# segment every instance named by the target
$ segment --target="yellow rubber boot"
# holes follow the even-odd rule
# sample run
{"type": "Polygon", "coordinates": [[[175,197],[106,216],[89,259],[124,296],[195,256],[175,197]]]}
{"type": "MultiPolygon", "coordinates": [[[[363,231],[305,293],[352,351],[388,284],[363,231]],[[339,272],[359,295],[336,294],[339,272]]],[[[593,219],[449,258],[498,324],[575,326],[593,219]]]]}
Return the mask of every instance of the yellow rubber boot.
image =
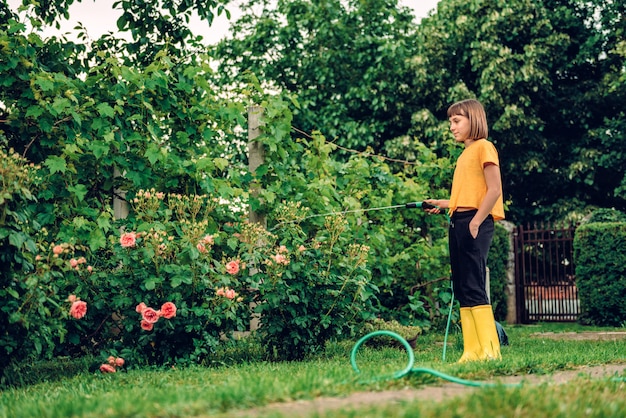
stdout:
{"type": "Polygon", "coordinates": [[[458,362],[463,363],[473,361],[478,361],[482,352],[482,348],[479,341],[474,319],[472,313],[471,308],[467,307],[462,307],[460,310],[460,315],[464,349],[463,353],[458,362]]]}
{"type": "Polygon", "coordinates": [[[481,305],[470,308],[474,320],[479,342],[481,347],[481,351],[478,357],[481,360],[488,360],[501,359],[500,344],[492,308],[492,305],[481,305]]]}

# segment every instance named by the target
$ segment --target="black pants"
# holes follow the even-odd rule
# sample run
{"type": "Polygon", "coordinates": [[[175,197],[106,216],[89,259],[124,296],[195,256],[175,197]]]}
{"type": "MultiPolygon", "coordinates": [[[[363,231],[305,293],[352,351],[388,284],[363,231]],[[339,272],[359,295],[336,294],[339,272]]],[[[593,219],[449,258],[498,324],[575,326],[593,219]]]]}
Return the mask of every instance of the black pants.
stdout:
{"type": "Polygon", "coordinates": [[[473,238],[469,232],[469,223],[477,211],[471,211],[454,213],[450,220],[449,233],[449,247],[454,297],[459,301],[461,307],[471,307],[490,304],[486,290],[486,273],[488,252],[492,241],[494,230],[494,221],[490,214],[481,225],[477,237],[473,238]]]}

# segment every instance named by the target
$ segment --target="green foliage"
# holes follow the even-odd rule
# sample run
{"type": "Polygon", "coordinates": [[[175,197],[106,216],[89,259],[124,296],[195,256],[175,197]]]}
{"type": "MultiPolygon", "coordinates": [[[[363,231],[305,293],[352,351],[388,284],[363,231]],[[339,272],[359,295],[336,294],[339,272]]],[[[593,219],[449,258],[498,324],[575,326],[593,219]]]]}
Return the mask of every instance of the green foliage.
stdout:
{"type": "Polygon", "coordinates": [[[48,327],[43,327],[37,334],[38,338],[33,345],[24,344],[28,326],[36,327],[42,312],[32,311],[32,299],[46,298],[46,294],[37,288],[37,281],[23,281],[23,274],[31,269],[35,261],[32,253],[36,251],[34,232],[38,224],[33,221],[29,203],[35,200],[33,187],[37,180],[37,167],[31,165],[12,150],[1,148],[0,153],[0,293],[1,308],[0,325],[0,371],[6,366],[15,354],[28,355],[36,351],[42,353],[42,340],[51,338],[48,327]],[[29,299],[20,300],[20,294],[30,288],[29,299]],[[24,317],[30,315],[36,317],[35,321],[24,321],[24,317]]]}
{"type": "Polygon", "coordinates": [[[490,288],[491,302],[496,320],[502,321],[506,319],[508,310],[507,283],[508,281],[507,274],[509,266],[509,255],[512,250],[510,243],[510,234],[508,230],[499,223],[496,223],[493,240],[489,252],[488,264],[490,277],[490,288]]]}
{"type": "MultiPolygon", "coordinates": [[[[211,25],[215,17],[224,14],[230,18],[230,14],[226,6],[230,0],[171,0],[165,1],[126,0],[112,2],[111,6],[119,15],[117,22],[117,31],[129,34],[133,41],[124,42],[124,49],[136,60],[144,62],[150,62],[157,53],[167,45],[173,46],[180,51],[178,56],[184,56],[184,51],[191,46],[200,46],[200,39],[194,37],[189,27],[190,20],[193,16],[197,17],[211,25]]],[[[47,25],[51,25],[59,28],[62,21],[69,18],[69,9],[74,0],[55,0],[44,3],[32,0],[21,0],[21,7],[27,14],[29,24],[35,28],[47,25]]],[[[119,42],[112,34],[105,34],[100,41],[110,44],[113,49],[119,42]]],[[[78,37],[84,40],[88,39],[88,29],[79,24],[76,28],[78,37]]]]}
{"type": "Polygon", "coordinates": [[[626,244],[626,223],[620,222],[604,222],[602,223],[589,223],[582,225],[576,230],[574,242],[574,254],[576,265],[576,273],[578,292],[581,308],[581,315],[579,319],[582,323],[603,326],[607,325],[616,326],[622,325],[626,319],[626,306],[624,302],[626,295],[626,254],[618,249],[622,249],[626,244]]]}
{"type": "MultiPolygon", "coordinates": [[[[408,135],[429,143],[444,143],[445,134],[432,135],[439,120],[445,120],[445,112],[450,102],[470,97],[479,98],[485,105],[490,125],[490,136],[500,151],[504,186],[505,201],[509,202],[509,219],[515,222],[561,220],[571,212],[579,213],[586,205],[625,207],[624,194],[618,193],[624,182],[624,157],[622,104],[625,91],[623,81],[624,56],[619,33],[623,33],[622,7],[612,2],[504,0],[490,1],[441,0],[436,13],[420,21],[414,43],[420,47],[411,62],[415,76],[417,106],[408,135]]],[[[412,152],[412,142],[408,142],[407,154],[412,152]]]]}
{"type": "Polygon", "coordinates": [[[318,130],[341,146],[358,149],[372,148],[377,151],[381,150],[384,142],[405,132],[409,125],[415,80],[408,68],[408,61],[416,48],[409,34],[415,29],[410,9],[398,6],[398,0],[341,1],[337,0],[311,1],[307,0],[287,1],[248,0],[242,6],[243,16],[232,27],[232,33],[238,35],[223,41],[216,48],[216,57],[220,63],[219,71],[226,76],[225,83],[239,82],[240,74],[250,71],[263,81],[283,91],[296,94],[301,106],[294,115],[294,125],[305,132],[318,130]]]}
{"type": "MultiPolygon", "coordinates": [[[[42,39],[11,15],[0,26],[0,127],[10,147],[39,165],[35,204],[22,189],[23,217],[32,223],[21,238],[30,245],[14,251],[20,282],[16,295],[6,290],[4,311],[15,313],[16,332],[8,334],[5,347],[31,344],[23,356],[79,355],[108,349],[138,364],[167,364],[190,361],[207,361],[223,337],[248,325],[247,303],[265,292],[270,305],[258,304],[266,321],[276,324],[265,336],[280,357],[299,357],[317,351],[328,338],[349,334],[359,321],[376,314],[404,325],[430,326],[444,317],[450,297],[445,218],[427,217],[420,211],[397,207],[429,197],[446,197],[458,147],[442,140],[447,124],[429,118],[424,141],[403,140],[413,111],[407,105],[414,93],[407,59],[419,44],[411,41],[412,22],[407,11],[387,0],[367,2],[280,2],[278,11],[259,21],[241,21],[242,28],[267,23],[252,41],[279,53],[282,71],[264,64],[251,73],[232,67],[244,77],[229,78],[212,70],[212,58],[190,41],[180,24],[191,9],[205,6],[186,1],[174,2],[156,14],[161,2],[119,2],[125,12],[119,25],[133,31],[134,45],[108,36],[90,43],[79,44],[56,38],[42,39]],[[246,106],[259,104],[264,110],[259,144],[264,148],[265,162],[252,173],[246,165],[246,106]],[[349,155],[335,143],[380,149],[392,137],[402,138],[388,148],[401,155],[403,147],[412,147],[404,164],[361,154],[349,155]],[[157,310],[168,301],[177,305],[177,317],[159,320],[150,332],[143,330],[135,307],[141,303],[157,310]],[[266,219],[270,232],[262,246],[237,239],[248,231],[242,215],[252,209],[266,219]],[[312,214],[292,226],[277,215],[288,202],[298,202],[312,214]],[[268,261],[284,245],[291,260],[284,273],[272,284],[268,261]],[[266,95],[261,86],[277,86],[262,70],[299,80],[285,80],[283,90],[299,94],[266,95]],[[345,232],[332,239],[324,214],[344,213],[345,232]],[[114,198],[137,205],[126,220],[116,220],[112,209],[114,198]],[[69,319],[70,294],[89,304],[85,318],[69,319]],[[120,247],[120,230],[135,234],[135,248],[120,247]],[[288,329],[274,313],[285,309],[299,326],[288,329]],[[352,265],[346,254],[363,254],[367,246],[367,265],[352,265]],[[215,240],[210,252],[204,253],[197,247],[208,234],[215,240]],[[239,260],[239,275],[224,272],[227,264],[239,260]],[[211,211],[193,212],[196,197],[211,211]],[[242,300],[223,298],[227,290],[239,293],[242,300]],[[129,11],[141,5],[143,11],[130,19],[129,11]],[[294,281],[297,299],[280,287],[291,288],[294,281]],[[142,20],[154,15],[154,24],[142,26],[142,20]],[[167,26],[174,10],[181,13],[167,26]],[[293,124],[306,128],[294,134],[293,124]],[[169,247],[161,251],[161,237],[169,247]],[[224,85],[237,80],[237,88],[224,85]],[[321,19],[334,13],[338,19],[321,19]],[[301,243],[307,251],[295,252],[301,243]],[[303,268],[320,265],[316,271],[303,268]]],[[[46,11],[33,3],[28,20],[52,22],[66,10],[67,2],[57,1],[46,11]]],[[[206,19],[220,2],[210,2],[199,14],[206,19]]],[[[230,45],[240,53],[246,42],[230,45]]],[[[250,58],[242,52],[237,59],[250,58]]]]}
{"type": "Polygon", "coordinates": [[[585,219],[585,223],[591,223],[614,222],[626,222],[626,214],[623,212],[614,209],[602,208],[594,211],[585,219]]]}
{"type": "MultiPolygon", "coordinates": [[[[369,246],[354,243],[344,217],[329,217],[325,219],[324,225],[310,241],[297,224],[288,222],[280,227],[280,246],[275,254],[265,262],[266,275],[256,285],[259,293],[257,311],[260,315],[260,333],[273,358],[284,360],[299,360],[308,355],[321,352],[330,338],[344,339],[354,335],[359,324],[373,316],[372,304],[378,289],[371,283],[371,274],[367,266],[369,246]]],[[[287,205],[281,212],[301,212],[299,205],[287,205]]]]}
{"type": "Polygon", "coordinates": [[[131,200],[133,209],[129,217],[121,222],[124,232],[107,238],[107,247],[96,254],[98,262],[94,267],[94,274],[76,288],[76,294],[91,301],[90,306],[94,307],[92,328],[103,322],[107,325],[98,327],[98,338],[102,347],[112,349],[132,364],[171,364],[203,361],[219,343],[221,336],[229,337],[233,331],[246,330],[248,313],[244,272],[240,265],[245,262],[237,252],[233,226],[238,219],[217,203],[217,198],[204,195],[185,195],[159,192],[152,189],[138,191],[131,200]],[[175,316],[168,318],[164,306],[168,301],[176,307],[175,316]],[[151,309],[161,313],[157,318],[150,318],[151,309]]]}

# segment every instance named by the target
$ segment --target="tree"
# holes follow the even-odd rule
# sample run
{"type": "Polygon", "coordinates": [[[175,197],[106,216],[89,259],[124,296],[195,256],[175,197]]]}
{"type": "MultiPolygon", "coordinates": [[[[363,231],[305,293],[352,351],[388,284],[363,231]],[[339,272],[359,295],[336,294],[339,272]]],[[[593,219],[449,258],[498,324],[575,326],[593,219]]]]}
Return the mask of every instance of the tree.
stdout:
{"type": "MultiPolygon", "coordinates": [[[[516,222],[565,218],[569,212],[581,212],[586,205],[625,207],[626,201],[619,192],[623,183],[624,145],[611,139],[623,135],[623,114],[621,105],[625,91],[623,81],[618,81],[625,64],[620,52],[619,33],[623,33],[623,6],[612,2],[592,3],[574,0],[540,1],[474,1],[442,0],[435,14],[421,22],[417,36],[418,52],[412,61],[419,96],[422,117],[413,117],[414,125],[409,132],[415,135],[428,130],[438,120],[445,118],[445,109],[453,101],[474,96],[485,104],[491,126],[491,137],[500,150],[504,185],[510,218],[516,222]],[[611,157],[599,156],[610,151],[611,157]]],[[[425,137],[429,143],[442,140],[437,137],[425,137]]]]}
{"type": "MultiPolygon", "coordinates": [[[[167,45],[172,46],[172,53],[181,56],[185,56],[185,51],[191,47],[200,48],[200,39],[196,39],[188,26],[190,19],[194,13],[210,26],[215,16],[224,13],[230,18],[230,13],[225,7],[231,0],[116,0],[112,5],[113,9],[122,10],[117,22],[117,29],[121,32],[129,32],[133,41],[124,44],[123,50],[117,51],[132,55],[134,60],[149,63],[159,51],[167,45]]],[[[28,18],[31,25],[36,28],[45,25],[54,25],[58,28],[61,20],[69,17],[69,9],[74,0],[54,0],[42,2],[34,0],[22,0],[22,8],[29,11],[28,18]]],[[[111,34],[102,36],[113,52],[120,46],[119,40],[111,34]]],[[[8,8],[6,0],[2,0],[0,10],[8,8]]]]}
{"type": "Polygon", "coordinates": [[[320,131],[331,140],[345,147],[364,149],[367,145],[379,151],[385,141],[406,131],[409,125],[411,111],[410,104],[415,85],[407,69],[408,60],[416,50],[411,35],[414,30],[413,18],[409,9],[398,6],[397,0],[378,0],[356,1],[327,0],[317,1],[303,0],[291,1],[279,0],[273,9],[270,0],[249,0],[243,7],[243,16],[232,25],[233,38],[222,41],[216,50],[220,73],[227,75],[230,82],[236,82],[241,73],[252,72],[264,83],[277,89],[296,94],[301,107],[294,113],[294,125],[305,132],[320,131]]]}

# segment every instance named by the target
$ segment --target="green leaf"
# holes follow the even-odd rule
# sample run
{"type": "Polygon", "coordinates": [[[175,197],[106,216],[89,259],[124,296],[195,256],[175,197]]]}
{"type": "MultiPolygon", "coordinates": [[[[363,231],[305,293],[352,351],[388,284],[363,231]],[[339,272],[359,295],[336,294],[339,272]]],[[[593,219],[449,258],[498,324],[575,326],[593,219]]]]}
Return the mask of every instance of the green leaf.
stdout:
{"type": "Polygon", "coordinates": [[[222,171],[229,166],[229,162],[227,159],[217,157],[219,158],[214,158],[213,162],[215,166],[216,167],[220,170],[222,171]]]}
{"type": "Polygon", "coordinates": [[[147,157],[151,164],[155,164],[155,162],[160,160],[163,156],[163,154],[161,150],[161,148],[154,144],[150,144],[147,149],[145,153],[146,159],[147,157]]]}
{"type": "Polygon", "coordinates": [[[91,151],[96,158],[99,159],[104,155],[108,155],[109,151],[109,148],[108,144],[106,144],[100,141],[91,141],[88,146],[91,151]]]}
{"type": "Polygon", "coordinates": [[[36,118],[42,115],[43,113],[43,108],[37,105],[33,105],[29,107],[28,108],[26,114],[27,117],[31,117],[36,118]]]}
{"type": "Polygon", "coordinates": [[[86,186],[82,184],[75,184],[77,185],[69,186],[67,187],[68,191],[76,196],[79,201],[83,201],[85,196],[86,195],[88,191],[86,186]]]}
{"type": "Polygon", "coordinates": [[[13,232],[9,234],[9,244],[17,248],[21,248],[24,243],[28,238],[24,233],[20,232],[13,232]]]}
{"type": "Polygon", "coordinates": [[[61,115],[65,114],[66,109],[70,108],[71,106],[71,102],[66,98],[56,98],[53,103],[51,107],[54,112],[55,115],[61,115]]]}
{"type": "Polygon", "coordinates": [[[54,89],[54,84],[52,80],[44,78],[38,77],[34,83],[40,87],[42,91],[50,91],[54,89]]]}
{"type": "Polygon", "coordinates": [[[147,290],[154,290],[156,287],[156,281],[152,278],[148,279],[144,282],[145,289],[147,290]]]}
{"type": "Polygon", "coordinates": [[[101,116],[106,116],[112,118],[114,117],[114,110],[111,106],[106,103],[101,103],[96,106],[96,107],[101,116]]]}
{"type": "Polygon", "coordinates": [[[59,172],[61,173],[65,173],[67,169],[67,165],[65,160],[63,157],[51,155],[46,159],[44,163],[49,169],[51,174],[59,172]]]}
{"type": "Polygon", "coordinates": [[[91,250],[94,251],[106,247],[107,241],[105,236],[103,232],[100,228],[95,228],[90,231],[88,243],[91,250]]]}

